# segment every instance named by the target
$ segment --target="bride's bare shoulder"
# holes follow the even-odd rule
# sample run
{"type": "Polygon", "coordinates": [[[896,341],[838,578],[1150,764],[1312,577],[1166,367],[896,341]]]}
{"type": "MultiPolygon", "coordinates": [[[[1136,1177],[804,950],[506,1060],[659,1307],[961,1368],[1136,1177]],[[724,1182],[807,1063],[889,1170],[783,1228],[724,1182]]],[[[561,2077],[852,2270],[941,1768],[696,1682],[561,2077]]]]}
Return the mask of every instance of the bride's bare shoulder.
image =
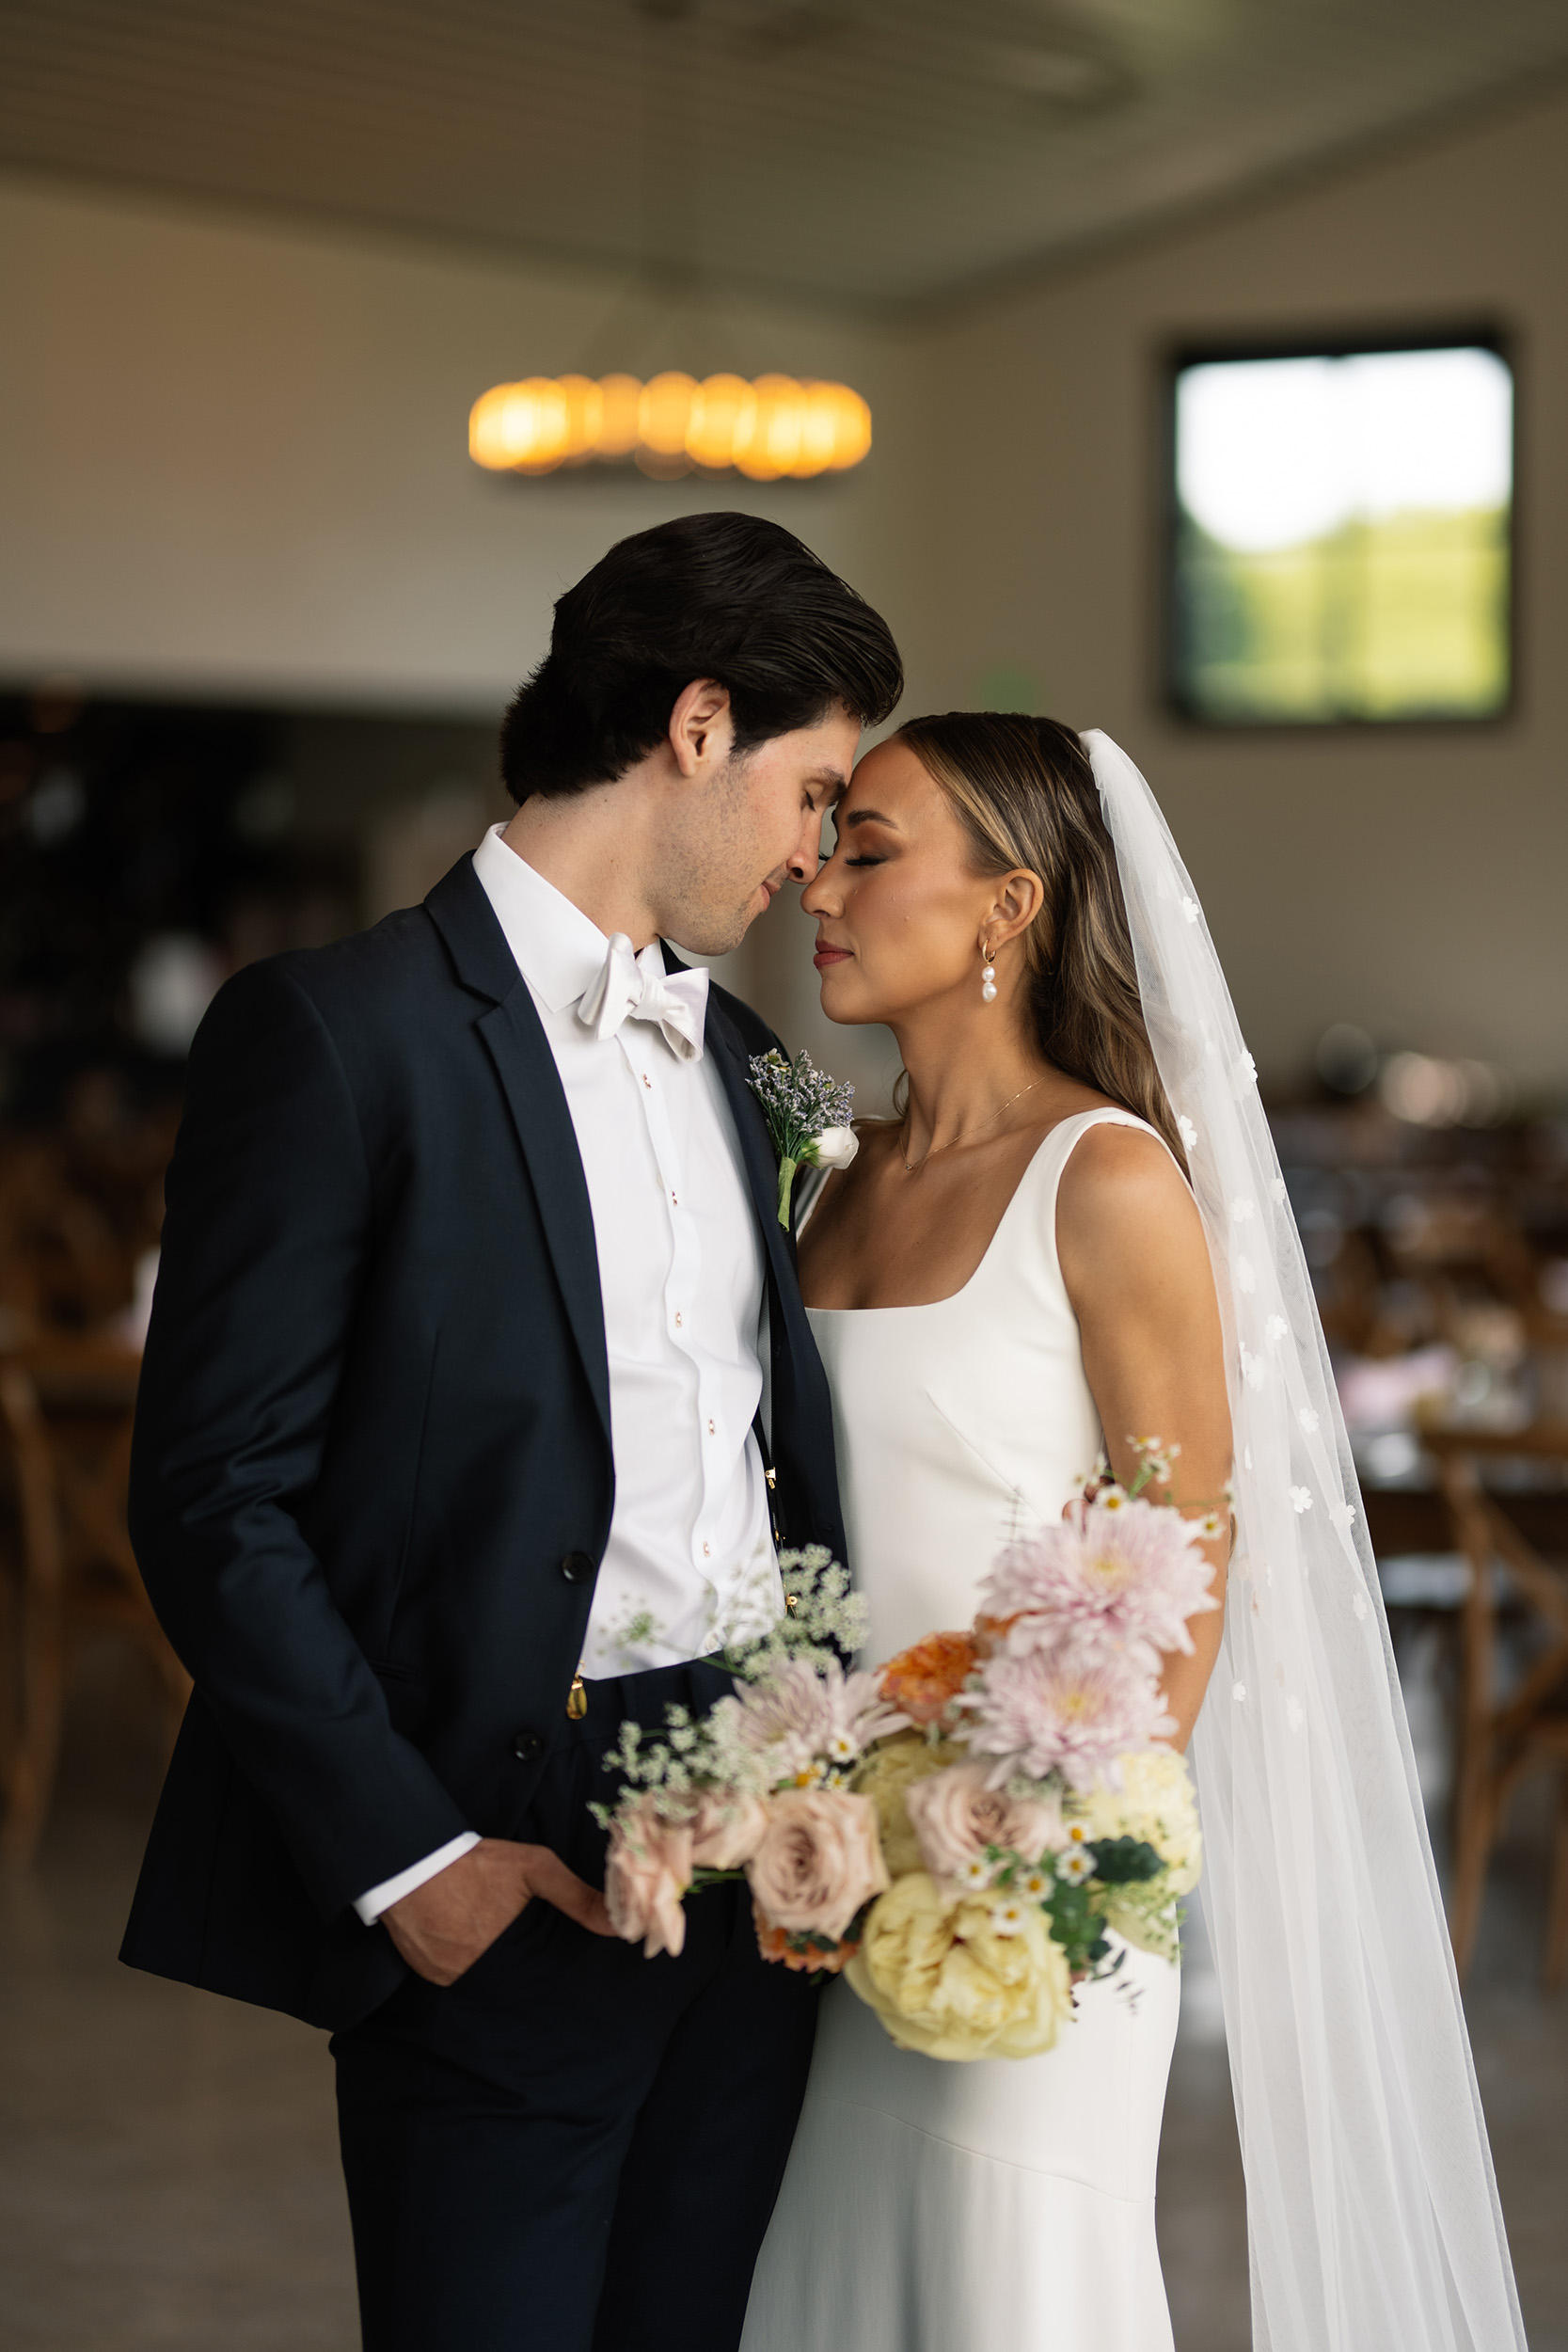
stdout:
{"type": "Polygon", "coordinates": [[[1207,1265],[1207,1252],[1198,1211],[1188,1184],[1164,1141],[1148,1130],[1106,1122],[1088,1129],[1078,1141],[1064,1168],[1056,1203],[1057,1244],[1065,1276],[1074,1263],[1086,1269],[1154,1257],[1185,1259],[1196,1252],[1195,1264],[1207,1265]]]}

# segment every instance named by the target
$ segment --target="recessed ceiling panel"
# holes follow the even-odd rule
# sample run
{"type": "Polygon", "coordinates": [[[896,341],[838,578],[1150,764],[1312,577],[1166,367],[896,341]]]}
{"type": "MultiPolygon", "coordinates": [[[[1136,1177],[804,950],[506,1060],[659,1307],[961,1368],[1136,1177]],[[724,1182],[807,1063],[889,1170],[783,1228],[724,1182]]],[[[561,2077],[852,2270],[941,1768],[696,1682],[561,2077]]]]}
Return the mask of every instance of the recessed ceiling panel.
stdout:
{"type": "Polygon", "coordinates": [[[6,0],[0,7],[0,163],[633,269],[740,280],[879,309],[924,301],[1339,150],[1568,62],[1568,15],[1554,0],[6,0]]]}

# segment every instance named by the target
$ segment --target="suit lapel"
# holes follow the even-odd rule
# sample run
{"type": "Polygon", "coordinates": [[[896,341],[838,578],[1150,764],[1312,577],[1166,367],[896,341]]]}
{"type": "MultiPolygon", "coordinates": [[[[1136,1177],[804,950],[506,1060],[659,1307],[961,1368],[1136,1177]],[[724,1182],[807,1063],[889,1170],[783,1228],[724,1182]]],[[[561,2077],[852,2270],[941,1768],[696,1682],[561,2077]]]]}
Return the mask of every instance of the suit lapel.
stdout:
{"type": "Polygon", "coordinates": [[[493,1000],[475,1025],[496,1070],[533,1187],[546,1240],[571,1327],[607,1438],[610,1432],[610,1391],[601,1288],[592,1209],[574,1127],[557,1066],[537,1012],[469,858],[463,859],[425,902],[447,945],[463,986],[493,1000]]]}
{"type": "Polygon", "coordinates": [[[794,1238],[778,1221],[778,1166],[766,1120],[749,1083],[748,1058],[743,1042],[721,1008],[710,995],[705,1033],[705,1047],[711,1052],[732,1110],[740,1145],[745,1175],[774,1277],[786,1296],[795,1289],[794,1238]]]}

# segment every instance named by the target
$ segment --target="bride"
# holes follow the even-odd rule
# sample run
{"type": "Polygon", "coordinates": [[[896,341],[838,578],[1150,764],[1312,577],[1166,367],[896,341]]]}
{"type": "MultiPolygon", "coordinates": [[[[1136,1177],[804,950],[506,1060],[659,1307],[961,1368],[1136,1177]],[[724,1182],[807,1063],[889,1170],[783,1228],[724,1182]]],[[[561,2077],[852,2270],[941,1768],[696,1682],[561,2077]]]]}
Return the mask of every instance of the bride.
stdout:
{"type": "MultiPolygon", "coordinates": [[[[1248,2185],[1255,2344],[1264,2352],[1497,2352],[1525,2343],[1373,1570],[1307,1276],[1246,1056],[1192,887],[1142,778],[1108,739],[1026,716],[953,714],[912,722],[862,760],[837,817],[837,849],[805,894],[829,1018],[892,1027],[908,1074],[901,1118],[862,1130],[859,1158],[821,1191],[800,1242],[801,1287],[832,1384],[850,1560],[870,1609],[870,1658],[972,1620],[982,1578],[1006,1539],[1054,1518],[1101,1451],[1130,1478],[1134,1438],[1161,1439],[1179,1508],[1206,1515],[1234,1478],[1236,1548],[1209,1544],[1219,1609],[1192,1620],[1193,1654],[1169,1657],[1164,1684],[1180,1747],[1193,1736],[1214,1934],[1248,2185]]],[[[806,2106],[753,2289],[742,2352],[1167,2352],[1172,2341],[1154,2235],[1155,2163],[1180,1979],[1166,1962],[1129,1949],[1117,1976],[1085,1987],[1057,2049],[1033,2060],[951,2064],[898,2049],[842,1982],[826,1991],[806,2106]]]]}

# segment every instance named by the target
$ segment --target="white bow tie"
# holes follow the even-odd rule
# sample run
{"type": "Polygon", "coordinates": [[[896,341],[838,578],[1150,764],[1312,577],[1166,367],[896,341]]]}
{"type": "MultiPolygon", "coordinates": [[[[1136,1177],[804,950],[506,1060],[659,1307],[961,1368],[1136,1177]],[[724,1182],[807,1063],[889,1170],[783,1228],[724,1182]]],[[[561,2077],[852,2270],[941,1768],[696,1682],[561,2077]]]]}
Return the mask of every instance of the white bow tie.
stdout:
{"type": "Polygon", "coordinates": [[[615,1035],[626,1018],[657,1024],[670,1048],[684,1060],[701,1059],[709,977],[705,967],[672,974],[665,971],[660,946],[656,942],[636,956],[627,934],[615,934],[610,938],[604,965],[578,1006],[578,1017],[600,1041],[615,1035]]]}

